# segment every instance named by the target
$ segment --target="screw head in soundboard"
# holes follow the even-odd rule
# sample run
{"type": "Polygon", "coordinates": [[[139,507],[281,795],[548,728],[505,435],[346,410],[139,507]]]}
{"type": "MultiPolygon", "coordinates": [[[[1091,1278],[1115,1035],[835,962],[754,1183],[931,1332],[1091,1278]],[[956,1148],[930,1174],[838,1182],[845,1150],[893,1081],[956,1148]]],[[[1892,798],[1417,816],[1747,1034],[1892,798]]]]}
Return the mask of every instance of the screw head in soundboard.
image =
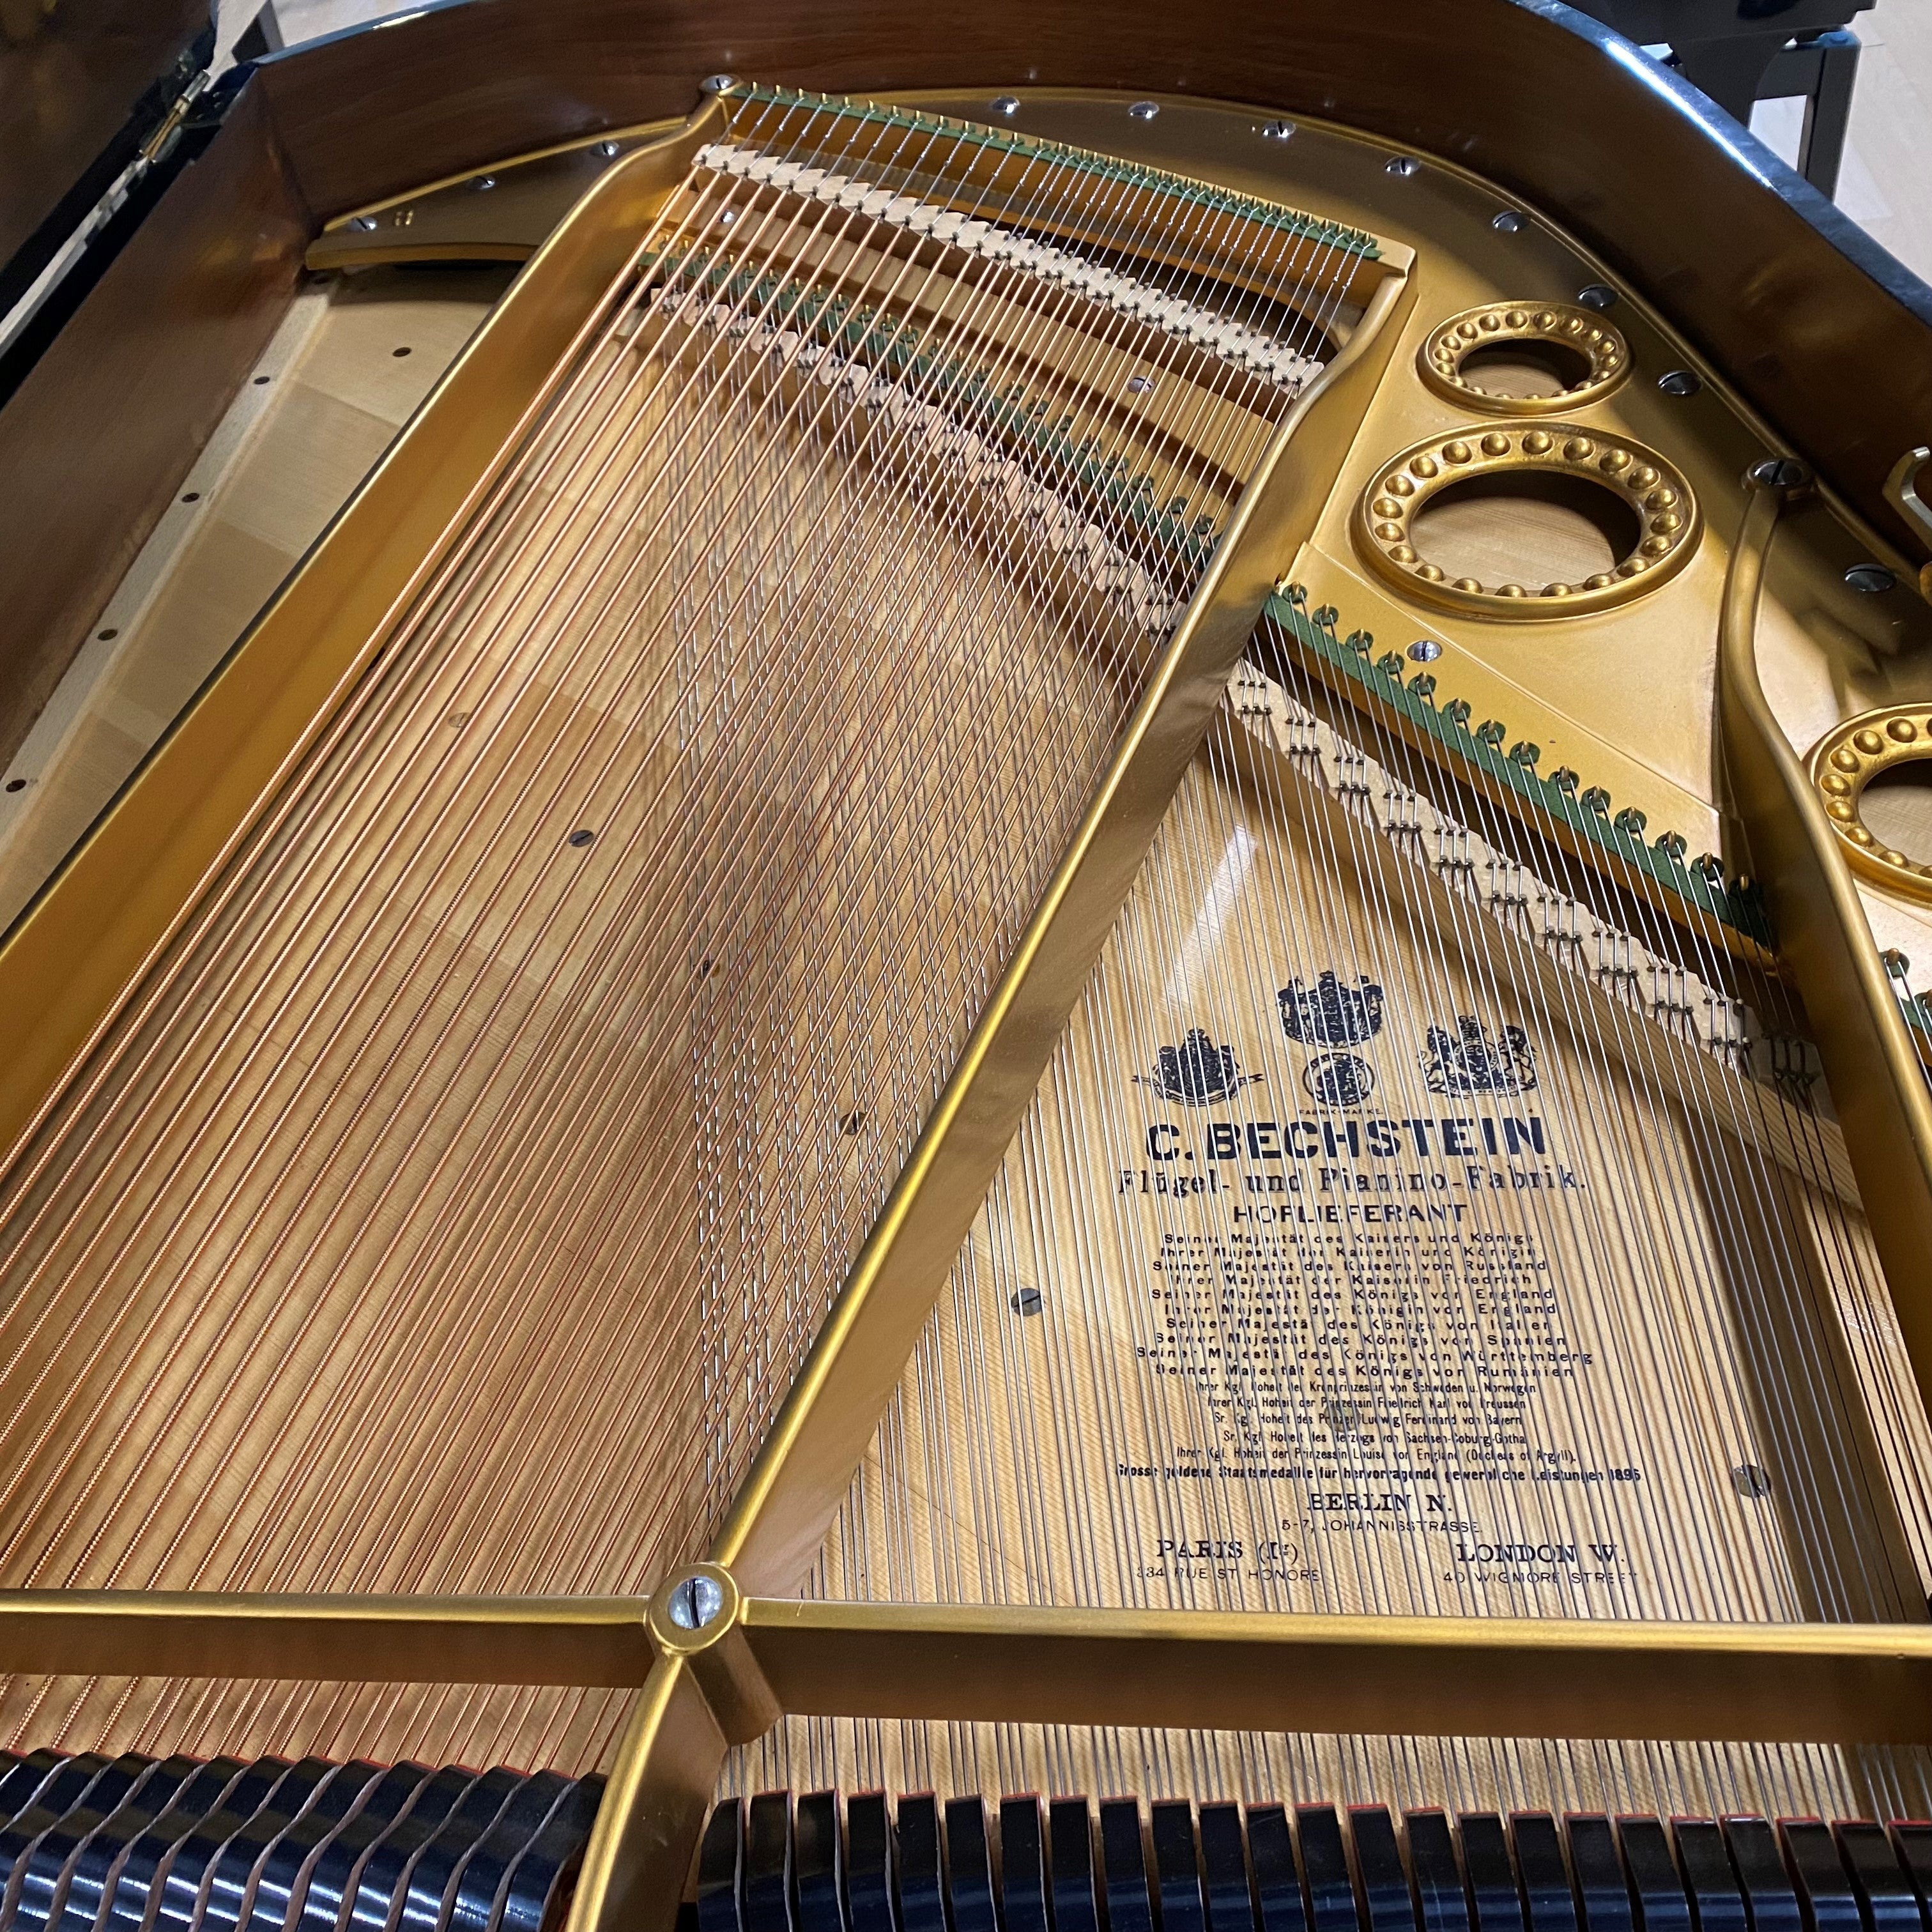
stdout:
{"type": "Polygon", "coordinates": [[[1748,1462],[1738,1465],[1731,1472],[1734,1486],[1740,1496],[1750,1500],[1762,1500],[1769,1496],[1772,1486],[1768,1474],[1761,1466],[1748,1462]]]}

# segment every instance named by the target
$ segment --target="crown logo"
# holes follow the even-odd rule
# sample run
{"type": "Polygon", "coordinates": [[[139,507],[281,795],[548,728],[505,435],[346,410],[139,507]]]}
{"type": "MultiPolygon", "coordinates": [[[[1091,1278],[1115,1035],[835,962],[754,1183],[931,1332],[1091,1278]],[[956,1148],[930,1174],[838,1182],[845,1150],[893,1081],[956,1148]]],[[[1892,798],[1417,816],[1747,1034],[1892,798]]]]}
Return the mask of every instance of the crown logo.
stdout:
{"type": "Polygon", "coordinates": [[[1522,1028],[1504,1024],[1493,1039],[1472,1016],[1457,1016],[1454,1034],[1440,1025],[1429,1027],[1422,1063],[1429,1089],[1442,1094],[1514,1094],[1532,1090],[1536,1085],[1533,1051],[1522,1028]]]}
{"type": "Polygon", "coordinates": [[[1361,975],[1354,986],[1343,986],[1333,970],[1324,970],[1311,988],[1298,976],[1277,992],[1282,1028],[1288,1039],[1308,1046],[1339,1047],[1363,1044],[1379,1032],[1384,1020],[1384,993],[1382,986],[1361,975]]]}
{"type": "Polygon", "coordinates": [[[1229,1099],[1244,1086],[1256,1082],[1261,1076],[1242,1074],[1232,1047],[1217,1044],[1204,1029],[1191,1028],[1179,1047],[1162,1046],[1158,1050],[1155,1070],[1151,1076],[1135,1076],[1136,1084],[1150,1085],[1162,1100],[1192,1106],[1213,1106],[1229,1099]]]}

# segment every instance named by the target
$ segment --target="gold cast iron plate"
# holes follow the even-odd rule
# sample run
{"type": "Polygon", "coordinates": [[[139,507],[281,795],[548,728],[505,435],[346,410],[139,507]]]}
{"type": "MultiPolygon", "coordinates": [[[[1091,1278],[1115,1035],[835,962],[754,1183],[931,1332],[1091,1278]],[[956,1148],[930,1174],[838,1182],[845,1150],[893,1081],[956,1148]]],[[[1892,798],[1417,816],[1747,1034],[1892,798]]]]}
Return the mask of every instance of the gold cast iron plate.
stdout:
{"type": "Polygon", "coordinates": [[[1591,310],[1573,304],[1498,301],[1462,310],[1430,332],[1418,352],[1418,368],[1426,384],[1438,395],[1463,406],[1498,416],[1526,417],[1564,413],[1601,403],[1627,379],[1630,364],[1630,350],[1619,331],[1591,310]],[[1586,374],[1559,391],[1547,395],[1513,396],[1487,390],[1463,370],[1466,360],[1475,351],[1510,343],[1549,344],[1576,352],[1588,363],[1586,374]]]}
{"type": "Polygon", "coordinates": [[[1564,423],[1539,423],[1480,428],[1416,444],[1385,464],[1362,494],[1353,523],[1357,545],[1379,574],[1408,596],[1438,608],[1496,618],[1533,620],[1599,612],[1640,596],[1676,574],[1694,552],[1702,525],[1696,500],[1682,475],[1657,453],[1627,438],[1564,423]],[[1592,574],[1577,584],[1486,585],[1470,577],[1454,578],[1420,552],[1414,537],[1417,515],[1438,493],[1467,478],[1508,475],[1582,478],[1624,500],[1635,513],[1642,533],[1635,548],[1610,572],[1592,574]]]}
{"type": "Polygon", "coordinates": [[[1932,903],[1932,866],[1886,844],[1864,823],[1859,808],[1864,790],[1874,777],[1889,769],[1916,760],[1932,759],[1932,704],[1897,706],[1866,711],[1840,723],[1820,740],[1808,757],[1808,770],[1846,855],[1855,869],[1876,882],[1922,902],[1932,903]]]}

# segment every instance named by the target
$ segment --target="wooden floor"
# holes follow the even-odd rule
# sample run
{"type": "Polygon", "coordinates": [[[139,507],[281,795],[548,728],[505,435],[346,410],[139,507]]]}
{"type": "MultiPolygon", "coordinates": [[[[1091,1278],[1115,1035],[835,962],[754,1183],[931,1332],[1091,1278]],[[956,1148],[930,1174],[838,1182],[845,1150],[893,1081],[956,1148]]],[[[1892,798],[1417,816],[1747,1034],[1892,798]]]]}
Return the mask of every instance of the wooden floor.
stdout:
{"type": "MultiPolygon", "coordinates": [[[[1927,130],[1932,126],[1932,14],[1921,0],[1880,0],[1874,10],[1861,15],[1855,25],[1864,50],[1852,116],[1850,139],[1838,199],[1845,212],[1918,275],[1932,280],[1932,170],[1926,164],[1927,130]]],[[[349,28],[399,10],[384,0],[278,0],[277,14],[288,44],[349,28]]],[[[1802,117],[1798,103],[1764,103],[1754,118],[1753,129],[1787,161],[1795,158],[1802,117]]],[[[260,0],[220,0],[223,46],[229,44],[257,10],[260,0]]]]}

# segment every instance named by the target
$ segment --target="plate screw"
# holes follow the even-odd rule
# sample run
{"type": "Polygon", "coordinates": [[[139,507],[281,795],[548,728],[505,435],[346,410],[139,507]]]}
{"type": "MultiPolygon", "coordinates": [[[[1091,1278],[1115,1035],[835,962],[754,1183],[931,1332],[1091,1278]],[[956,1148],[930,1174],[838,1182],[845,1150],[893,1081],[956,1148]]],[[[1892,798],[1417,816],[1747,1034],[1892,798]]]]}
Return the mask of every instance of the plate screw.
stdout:
{"type": "Polygon", "coordinates": [[[1577,298],[1581,304],[1596,310],[1606,310],[1614,306],[1618,300],[1618,291],[1607,285],[1601,284],[1591,284],[1580,290],[1577,298]]]}
{"type": "Polygon", "coordinates": [[[1408,648],[1408,655],[1412,659],[1421,662],[1432,662],[1441,656],[1442,646],[1432,639],[1421,639],[1412,643],[1408,648]]]}
{"type": "Polygon", "coordinates": [[[1016,1312],[1024,1317],[1039,1316],[1042,1308],[1042,1298],[1038,1288],[1029,1286],[1016,1292],[1010,1298],[1010,1305],[1016,1312]]]}
{"type": "Polygon", "coordinates": [[[1411,177],[1420,172],[1421,163],[1414,156],[1402,155],[1393,158],[1387,163],[1385,171],[1392,175],[1405,178],[1411,177]]]}
{"type": "Polygon", "coordinates": [[[1021,105],[1018,98],[1009,94],[1001,94],[992,102],[993,110],[1002,116],[1010,117],[1016,113],[1021,105]]]}
{"type": "Polygon", "coordinates": [[[1263,124],[1259,130],[1262,137],[1268,140],[1285,140],[1292,137],[1296,131],[1295,124],[1288,120],[1274,120],[1263,124]]]}
{"type": "Polygon", "coordinates": [[[614,158],[620,152],[620,144],[614,140],[606,140],[596,144],[596,152],[605,159],[614,158]]]}
{"type": "Polygon", "coordinates": [[[362,215],[353,218],[349,225],[354,230],[363,232],[374,232],[379,225],[376,217],[370,215],[362,215]]]}
{"type": "Polygon", "coordinates": [[[1871,563],[1861,563],[1852,566],[1845,572],[1844,580],[1852,590],[1865,594],[1880,594],[1894,588],[1897,580],[1893,572],[1883,566],[1871,563]]]}
{"type": "Polygon", "coordinates": [[[706,77],[700,83],[700,91],[705,94],[716,94],[730,92],[738,85],[736,76],[727,74],[717,74],[706,77]]]}
{"type": "Polygon", "coordinates": [[[701,1574],[685,1577],[672,1588],[668,1612],[670,1622],[679,1628],[694,1631],[705,1628],[718,1616],[724,1606],[724,1592],[717,1581],[710,1576],[701,1574]]]}
{"type": "Polygon", "coordinates": [[[1524,226],[1523,218],[1516,212],[1505,210],[1492,217],[1492,226],[1497,232],[1506,234],[1518,233],[1524,226]]]}
{"type": "Polygon", "coordinates": [[[1686,398],[1697,393],[1702,388],[1701,379],[1693,371],[1682,369],[1670,371],[1659,378],[1657,386],[1664,393],[1675,398],[1686,398]]]}
{"type": "Polygon", "coordinates": [[[1743,1463],[1734,1468],[1731,1473],[1734,1486],[1740,1496],[1750,1500],[1762,1500],[1769,1496],[1772,1486],[1768,1472],[1760,1466],[1753,1463],[1743,1463]]]}
{"type": "Polygon", "coordinates": [[[1131,117],[1142,122],[1149,122],[1156,118],[1160,111],[1159,104],[1150,100],[1141,100],[1132,104],[1129,110],[1131,117]]]}
{"type": "Polygon", "coordinates": [[[476,192],[485,192],[493,190],[498,185],[495,176],[485,175],[476,178],[472,186],[476,192]]]}
{"type": "Polygon", "coordinates": [[[1750,473],[1753,480],[1764,486],[1785,489],[1796,489],[1809,482],[1810,473],[1806,465],[1794,458],[1773,458],[1755,465],[1750,473]]]}

